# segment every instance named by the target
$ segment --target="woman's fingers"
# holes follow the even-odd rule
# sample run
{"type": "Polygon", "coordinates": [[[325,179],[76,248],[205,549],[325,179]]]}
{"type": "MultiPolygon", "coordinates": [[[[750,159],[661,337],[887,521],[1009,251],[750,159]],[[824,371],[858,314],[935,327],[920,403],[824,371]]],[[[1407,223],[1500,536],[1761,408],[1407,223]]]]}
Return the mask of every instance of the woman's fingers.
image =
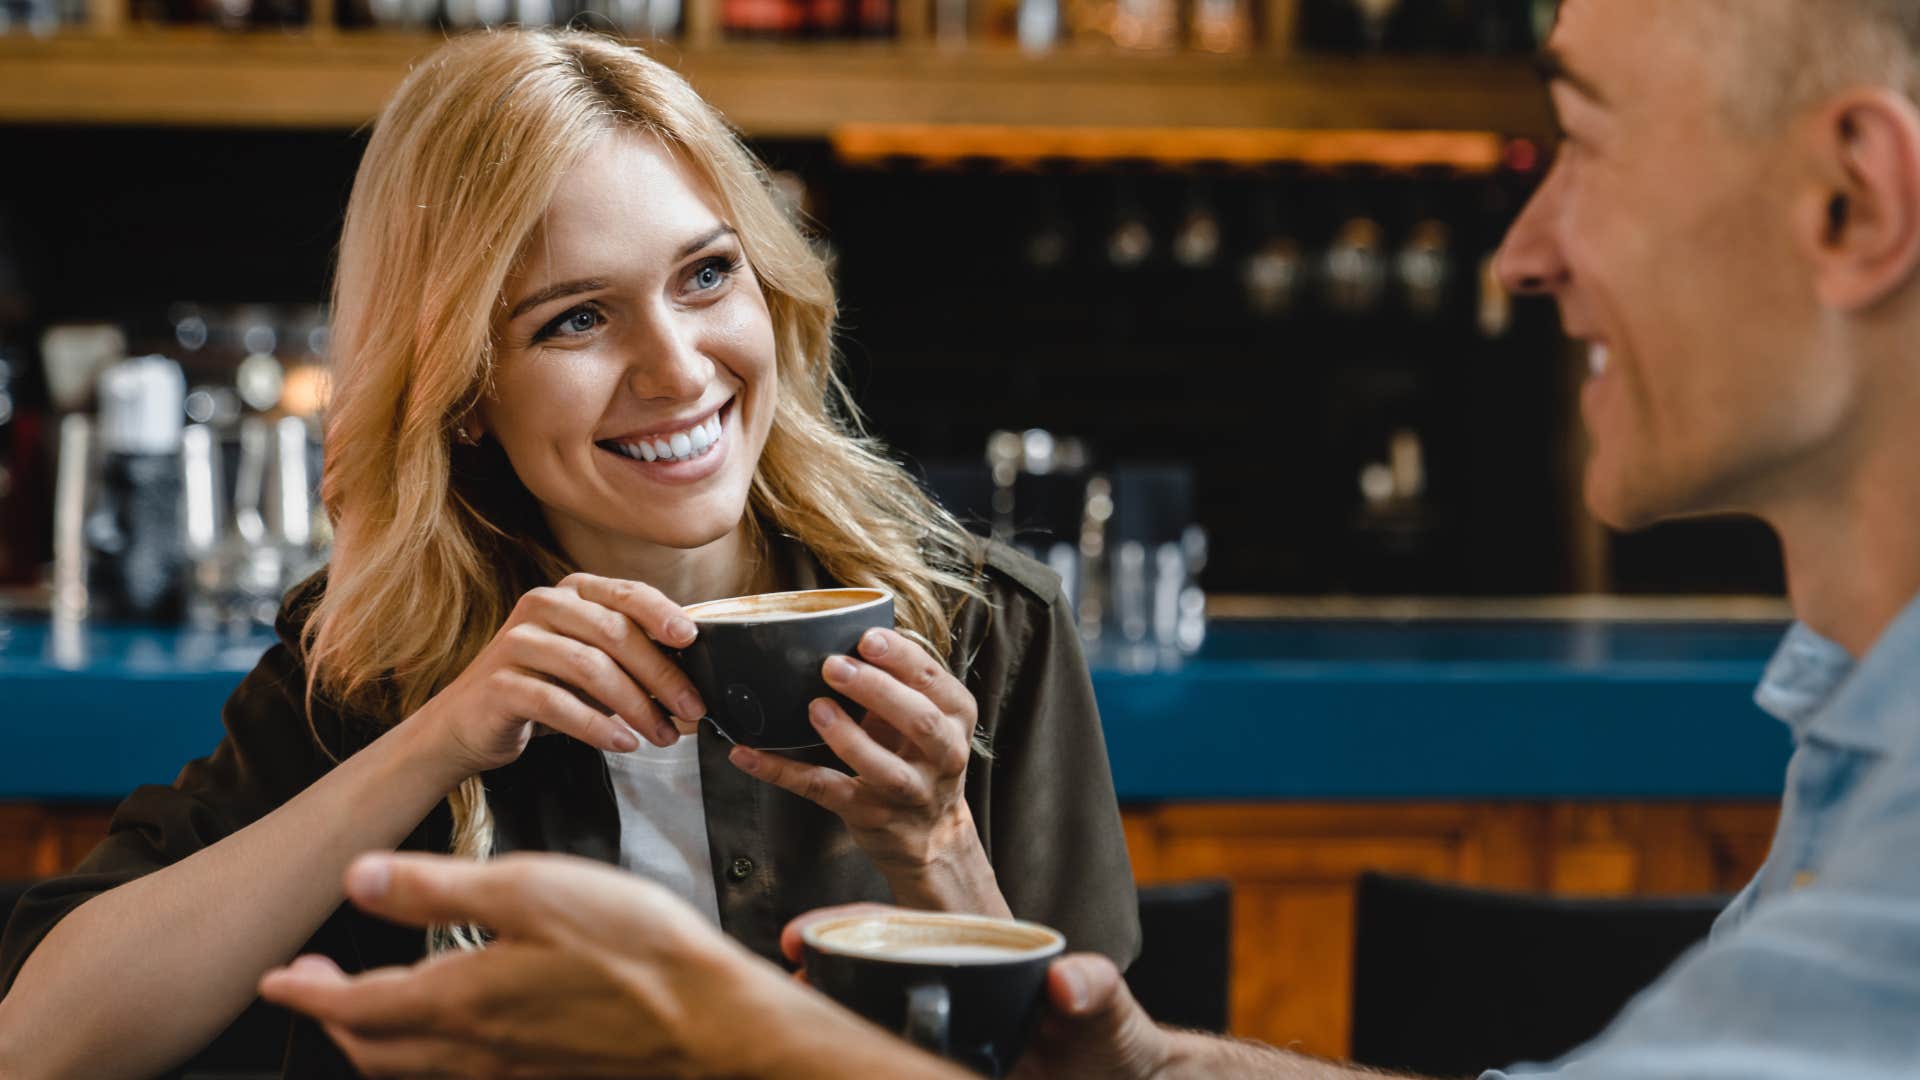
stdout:
{"type": "Polygon", "coordinates": [[[577,573],[564,578],[557,588],[575,593],[585,599],[624,614],[639,626],[654,640],[671,647],[683,648],[691,644],[698,630],[680,606],[652,587],[639,582],[577,573]]]}
{"type": "Polygon", "coordinates": [[[623,719],[604,714],[583,702],[567,689],[545,678],[537,671],[519,670],[508,674],[504,681],[504,704],[512,714],[528,721],[541,724],[602,750],[618,753],[627,753],[639,748],[639,739],[623,719]]]}
{"type": "Polygon", "coordinates": [[[505,634],[510,645],[509,657],[513,665],[555,680],[591,699],[591,703],[612,711],[625,724],[660,745],[668,745],[677,738],[668,719],[643,688],[613,658],[592,645],[538,623],[530,622],[514,626],[505,634]]]}
{"type": "Polygon", "coordinates": [[[925,693],[905,683],[885,669],[847,657],[830,657],[823,665],[823,675],[830,686],[898,730],[926,760],[943,772],[953,772],[965,766],[967,732],[962,730],[962,721],[951,715],[925,693]]]}
{"type": "Polygon", "coordinates": [[[730,761],[738,768],[756,778],[788,791],[839,815],[852,808],[858,800],[860,781],[830,768],[797,762],[777,755],[737,745],[729,754],[730,761]]]}
{"type": "Polygon", "coordinates": [[[891,675],[904,685],[924,695],[943,711],[958,716],[974,709],[974,700],[964,684],[916,642],[892,629],[874,628],[863,635],[857,648],[863,659],[891,675]]]}
{"type": "MultiPolygon", "coordinates": [[[[564,622],[557,620],[553,628],[599,647],[618,661],[631,677],[680,717],[691,721],[706,715],[706,706],[689,678],[655,643],[663,640],[625,609],[609,602],[631,593],[646,592],[677,615],[680,609],[650,587],[637,583],[575,575],[581,582],[572,589],[556,590],[577,600],[565,606],[564,622]]],[[[677,646],[692,642],[690,631],[684,641],[676,639],[666,643],[677,646]]],[[[679,618],[690,629],[692,622],[679,618]]]]}
{"type": "Polygon", "coordinates": [[[928,802],[932,796],[928,781],[917,768],[878,743],[834,701],[825,698],[813,701],[809,708],[809,716],[815,728],[838,757],[855,772],[861,784],[872,791],[884,801],[898,805],[914,805],[928,802]]]}
{"type": "Polygon", "coordinates": [[[621,612],[592,601],[569,589],[548,589],[528,594],[528,611],[520,626],[544,629],[592,649],[609,659],[606,665],[590,658],[560,656],[556,662],[567,667],[550,673],[572,682],[569,673],[588,665],[610,676],[616,667],[635,688],[640,706],[602,699],[643,733],[654,727],[669,733],[672,729],[663,712],[652,706],[654,698],[681,718],[696,719],[706,714],[705,704],[687,676],[633,620],[621,612]]]}

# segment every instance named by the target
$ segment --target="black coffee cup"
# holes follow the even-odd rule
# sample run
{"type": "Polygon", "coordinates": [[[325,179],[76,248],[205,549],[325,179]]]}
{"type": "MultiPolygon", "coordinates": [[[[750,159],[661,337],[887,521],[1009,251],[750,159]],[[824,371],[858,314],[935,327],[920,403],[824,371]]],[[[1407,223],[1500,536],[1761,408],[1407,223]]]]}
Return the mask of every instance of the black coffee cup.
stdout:
{"type": "Polygon", "coordinates": [[[804,965],[809,983],[845,1006],[927,1050],[989,1076],[1003,1076],[1014,1067],[1044,1009],[1047,965],[1064,950],[1064,935],[1040,924],[948,913],[889,911],[848,915],[809,925],[802,932],[804,965]]]}
{"type": "Polygon", "coordinates": [[[892,594],[874,588],[842,588],[763,594],[703,602],[683,608],[698,630],[695,642],[676,655],[709,710],[708,718],[731,742],[769,750],[789,750],[821,745],[821,740],[808,719],[808,704],[820,697],[836,698],[856,719],[864,711],[826,685],[821,669],[829,656],[855,654],[859,640],[870,628],[894,626],[892,594]]]}

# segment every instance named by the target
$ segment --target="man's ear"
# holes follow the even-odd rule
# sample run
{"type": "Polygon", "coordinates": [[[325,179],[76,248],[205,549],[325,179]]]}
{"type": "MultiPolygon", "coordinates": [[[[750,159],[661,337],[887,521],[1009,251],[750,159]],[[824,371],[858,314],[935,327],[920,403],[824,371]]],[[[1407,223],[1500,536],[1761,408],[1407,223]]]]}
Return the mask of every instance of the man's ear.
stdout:
{"type": "Polygon", "coordinates": [[[1841,311],[1871,307],[1900,288],[1920,269],[1920,107],[1891,89],[1860,89],[1838,96],[1821,107],[1802,130],[1801,137],[1812,162],[1810,182],[1797,201],[1794,226],[1801,245],[1812,261],[1816,291],[1822,304],[1841,311]]]}

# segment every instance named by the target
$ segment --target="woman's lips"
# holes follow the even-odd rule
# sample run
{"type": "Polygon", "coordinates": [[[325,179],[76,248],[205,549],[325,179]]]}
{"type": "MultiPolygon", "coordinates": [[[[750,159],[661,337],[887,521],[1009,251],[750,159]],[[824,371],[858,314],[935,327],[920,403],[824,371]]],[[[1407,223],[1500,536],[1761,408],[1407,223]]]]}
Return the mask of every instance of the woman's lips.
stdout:
{"type": "Polygon", "coordinates": [[[707,416],[678,429],[642,437],[600,441],[596,445],[635,460],[676,462],[696,459],[707,453],[723,436],[722,416],[732,403],[730,399],[707,416]]]}
{"type": "Polygon", "coordinates": [[[735,414],[734,401],[730,400],[706,420],[687,429],[647,440],[618,443],[610,441],[596,443],[596,447],[623,465],[638,470],[650,480],[677,484],[696,482],[718,471],[727,456],[733,441],[735,414]]]}

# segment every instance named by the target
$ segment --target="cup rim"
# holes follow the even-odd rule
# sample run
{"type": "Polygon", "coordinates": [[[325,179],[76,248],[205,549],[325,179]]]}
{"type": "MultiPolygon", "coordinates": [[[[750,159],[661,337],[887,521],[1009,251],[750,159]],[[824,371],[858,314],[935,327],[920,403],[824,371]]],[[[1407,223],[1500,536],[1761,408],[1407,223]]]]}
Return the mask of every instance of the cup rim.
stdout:
{"type": "Polygon", "coordinates": [[[712,599],[682,606],[682,613],[697,624],[753,624],[777,622],[799,621],[860,612],[894,600],[892,591],[874,587],[850,586],[760,593],[712,599]],[[810,595],[822,593],[864,594],[868,599],[825,610],[769,613],[763,615],[702,618],[698,609],[747,600],[810,595]]]}
{"type": "Polygon", "coordinates": [[[1050,958],[1065,952],[1066,940],[1064,934],[1054,928],[1033,922],[966,913],[900,910],[855,912],[815,922],[801,929],[801,939],[807,947],[825,955],[906,966],[987,967],[1050,958]],[[822,941],[820,935],[826,930],[850,924],[874,920],[986,926],[1001,929],[1010,927],[1039,934],[1047,939],[1044,943],[1023,949],[1006,948],[1006,955],[989,958],[939,961],[889,956],[876,951],[835,945],[822,941]]]}

